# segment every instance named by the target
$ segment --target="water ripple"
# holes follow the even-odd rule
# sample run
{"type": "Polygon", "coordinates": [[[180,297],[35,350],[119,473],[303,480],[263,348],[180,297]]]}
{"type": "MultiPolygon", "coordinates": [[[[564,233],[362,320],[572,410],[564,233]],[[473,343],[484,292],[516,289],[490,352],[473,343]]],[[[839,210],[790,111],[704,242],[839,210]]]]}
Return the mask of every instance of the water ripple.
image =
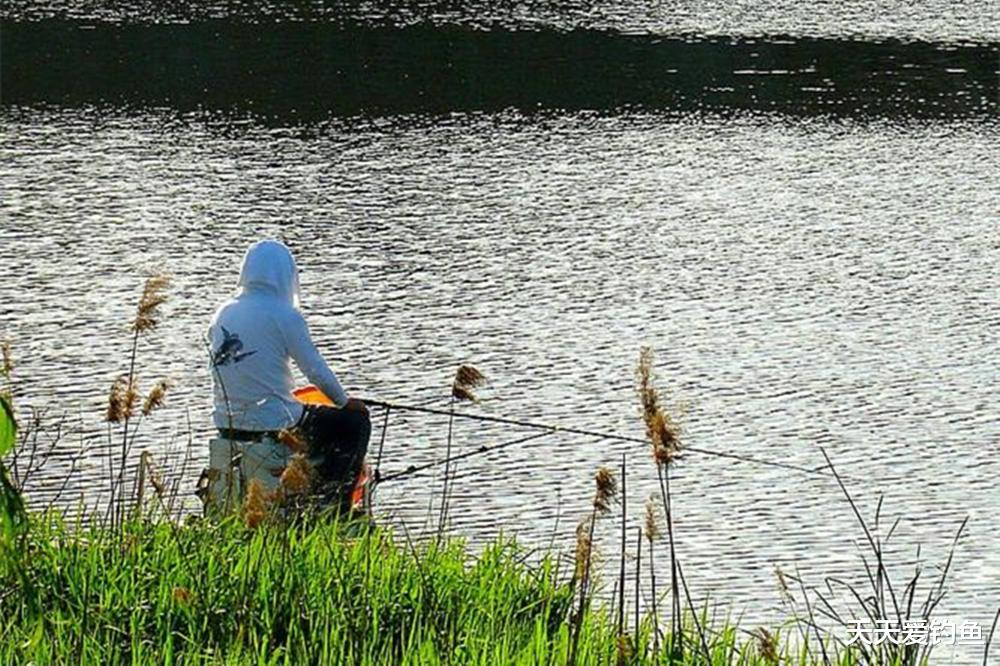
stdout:
{"type": "MultiPolygon", "coordinates": [[[[369,395],[416,404],[444,398],[455,366],[471,360],[491,378],[483,411],[641,436],[632,377],[640,345],[657,348],[661,383],[680,410],[690,445],[809,467],[821,466],[820,445],[832,454],[868,513],[884,491],[886,522],[903,517],[894,554],[909,562],[922,541],[925,562],[939,562],[959,521],[971,514],[970,532],[960,545],[946,613],[987,624],[999,593],[998,455],[1000,192],[992,176],[1000,167],[1000,127],[992,122],[907,124],[820,119],[792,123],[781,116],[506,114],[338,120],[302,127],[272,127],[216,114],[7,107],[0,119],[2,334],[11,338],[18,360],[19,406],[48,404],[71,415],[83,433],[39,479],[33,495],[44,502],[65,479],[71,455],[86,454],[67,495],[95,501],[106,483],[100,418],[106,388],[125,365],[127,326],[146,269],[164,265],[176,278],[163,327],[139,349],[142,387],[167,374],[177,382],[166,410],[143,426],[139,445],[180,475],[185,449],[193,456],[184,487],[188,488],[206,456],[210,392],[201,335],[215,306],[232,292],[242,251],[251,240],[270,234],[289,242],[303,265],[303,305],[318,342],[350,388],[369,395]]],[[[743,610],[753,622],[782,617],[771,571],[776,563],[809,576],[858,573],[853,518],[830,480],[691,454],[676,469],[678,541],[692,589],[743,610]]],[[[453,502],[452,529],[478,543],[503,530],[530,545],[570,552],[576,520],[586,513],[594,469],[629,453],[630,523],[639,525],[641,503],[657,486],[645,449],[566,434],[462,461],[453,502]]],[[[387,436],[385,472],[439,458],[444,448],[444,420],[395,414],[387,436]]],[[[439,471],[380,489],[379,512],[416,526],[429,517],[439,471]]],[[[455,435],[460,450],[517,436],[521,432],[459,422],[455,435]]],[[[607,524],[598,533],[601,548],[613,553],[617,527],[607,524]]]]}

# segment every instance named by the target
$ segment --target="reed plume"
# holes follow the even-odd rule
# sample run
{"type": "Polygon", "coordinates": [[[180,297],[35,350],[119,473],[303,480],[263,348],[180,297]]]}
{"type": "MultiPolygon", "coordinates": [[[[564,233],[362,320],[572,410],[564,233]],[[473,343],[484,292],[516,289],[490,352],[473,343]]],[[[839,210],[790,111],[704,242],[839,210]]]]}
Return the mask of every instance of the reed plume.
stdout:
{"type": "Polygon", "coordinates": [[[149,481],[162,505],[166,497],[167,491],[166,483],[163,479],[163,475],[153,462],[152,455],[147,452],[144,452],[146,470],[149,481]]]}
{"type": "Polygon", "coordinates": [[[167,510],[167,486],[160,471],[154,465],[151,454],[147,451],[143,451],[140,455],[138,469],[138,480],[135,486],[134,494],[135,502],[132,512],[133,517],[141,516],[144,506],[146,484],[147,480],[152,487],[162,509],[167,510]]]}
{"type": "Polygon", "coordinates": [[[680,431],[676,423],[660,408],[647,423],[647,429],[651,441],[654,458],[659,465],[669,465],[678,457],[681,451],[680,431]]]}
{"type": "Polygon", "coordinates": [[[616,643],[616,666],[624,666],[629,663],[634,659],[636,653],[632,638],[629,634],[623,633],[617,636],[616,643]]]}
{"type": "Polygon", "coordinates": [[[643,347],[640,351],[640,358],[637,370],[638,387],[644,419],[647,423],[653,414],[658,410],[659,404],[658,392],[653,384],[653,369],[654,351],[649,347],[643,347]]]}
{"type": "Polygon", "coordinates": [[[461,365],[457,370],[453,381],[452,390],[452,397],[457,400],[478,403],[479,399],[475,392],[475,390],[485,385],[487,380],[484,374],[474,367],[470,365],[461,365]]]}
{"type": "Polygon", "coordinates": [[[593,500],[593,505],[596,513],[603,515],[609,513],[611,503],[616,499],[617,489],[617,482],[611,471],[606,467],[602,466],[595,475],[595,482],[596,488],[593,500]]]}
{"type": "Polygon", "coordinates": [[[279,431],[277,439],[281,443],[297,454],[303,454],[308,453],[309,447],[307,442],[300,429],[296,428],[287,428],[279,431]]]}
{"type": "Polygon", "coordinates": [[[681,452],[681,432],[678,425],[661,406],[659,393],[654,384],[655,376],[653,369],[654,353],[650,347],[642,347],[637,373],[638,390],[647,437],[650,442],[654,458],[659,465],[670,465],[681,452]]]}
{"type": "Polygon", "coordinates": [[[166,393],[170,387],[169,380],[162,379],[157,382],[144,401],[142,409],[143,416],[148,416],[154,411],[158,409],[164,405],[166,393]]]}
{"type": "Polygon", "coordinates": [[[169,277],[162,275],[155,275],[147,279],[137,309],[136,316],[132,324],[132,330],[136,333],[143,333],[153,329],[159,324],[159,308],[167,299],[165,292],[170,283],[169,277]]]}
{"type": "Polygon", "coordinates": [[[5,340],[0,343],[0,357],[2,357],[2,365],[0,365],[0,372],[4,377],[9,378],[14,370],[14,365],[10,342],[5,340]]]}
{"type": "Polygon", "coordinates": [[[242,516],[245,524],[249,529],[254,529],[263,522],[267,515],[267,511],[268,497],[262,483],[257,479],[251,479],[248,486],[248,490],[246,494],[242,508],[242,516]]]}
{"type": "Polygon", "coordinates": [[[572,584],[578,586],[578,605],[575,610],[571,610],[569,618],[570,630],[570,644],[566,662],[566,666],[575,666],[577,662],[577,650],[588,599],[591,566],[593,561],[593,538],[597,515],[596,508],[589,515],[578,523],[576,530],[576,545],[574,579],[572,584]]]}
{"type": "Polygon", "coordinates": [[[180,604],[187,605],[193,601],[194,595],[192,591],[187,587],[177,586],[172,589],[172,596],[175,602],[180,604]]]}
{"type": "Polygon", "coordinates": [[[756,634],[758,645],[758,650],[761,657],[770,664],[778,664],[780,661],[777,636],[768,631],[766,628],[759,628],[756,634]]]}
{"type": "Polygon", "coordinates": [[[794,598],[791,592],[784,572],[780,567],[776,565],[774,571],[779,590],[780,595],[785,602],[790,603],[794,603],[794,598]]]}
{"type": "Polygon", "coordinates": [[[661,533],[659,525],[658,509],[657,508],[655,495],[650,495],[647,499],[645,505],[645,528],[644,532],[647,539],[650,543],[658,539],[661,533]]]}
{"type": "Polygon", "coordinates": [[[134,387],[132,379],[129,375],[122,375],[114,380],[110,390],[106,415],[106,421],[110,423],[120,423],[131,418],[134,412],[138,399],[138,394],[134,387]]]}
{"type": "Polygon", "coordinates": [[[313,466],[302,453],[295,453],[282,472],[280,479],[281,487],[286,496],[292,496],[305,494],[310,490],[315,470],[313,466]]]}

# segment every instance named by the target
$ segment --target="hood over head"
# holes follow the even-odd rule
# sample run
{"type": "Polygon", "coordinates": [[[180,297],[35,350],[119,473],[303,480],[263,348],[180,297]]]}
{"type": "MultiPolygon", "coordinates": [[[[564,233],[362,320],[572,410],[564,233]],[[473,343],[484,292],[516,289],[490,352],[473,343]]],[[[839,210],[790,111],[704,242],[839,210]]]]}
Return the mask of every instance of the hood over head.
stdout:
{"type": "Polygon", "coordinates": [[[274,240],[264,240],[253,244],[246,252],[240,273],[238,285],[241,294],[253,292],[267,292],[279,297],[297,307],[299,303],[299,288],[298,269],[291,251],[281,242],[274,240]]]}

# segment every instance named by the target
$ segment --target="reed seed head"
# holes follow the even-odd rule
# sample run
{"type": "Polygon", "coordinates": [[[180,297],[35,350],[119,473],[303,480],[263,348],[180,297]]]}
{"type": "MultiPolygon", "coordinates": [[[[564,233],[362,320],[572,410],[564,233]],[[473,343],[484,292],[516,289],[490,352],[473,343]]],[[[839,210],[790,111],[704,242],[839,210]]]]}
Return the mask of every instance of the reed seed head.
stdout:
{"type": "Polygon", "coordinates": [[[774,569],[775,576],[778,584],[779,592],[783,600],[787,602],[793,602],[793,597],[786,576],[782,569],[776,565],[774,569]]]}
{"type": "Polygon", "coordinates": [[[280,477],[280,484],[286,495],[293,496],[307,493],[311,488],[314,471],[313,465],[301,453],[297,453],[291,457],[280,477]]]}
{"type": "Polygon", "coordinates": [[[653,495],[646,499],[645,508],[645,524],[644,529],[647,540],[651,543],[659,538],[661,533],[659,525],[657,504],[653,495]]]}
{"type": "Polygon", "coordinates": [[[152,459],[152,455],[144,451],[141,458],[146,467],[148,479],[157,496],[161,501],[165,499],[166,495],[166,484],[161,473],[156,467],[152,459]]]}
{"type": "Polygon", "coordinates": [[[616,663],[620,666],[630,663],[635,655],[635,647],[631,636],[627,632],[617,636],[616,643],[616,650],[617,656],[616,663]]]}
{"type": "Polygon", "coordinates": [[[130,380],[128,375],[122,375],[115,379],[111,387],[106,415],[106,422],[117,423],[128,420],[134,413],[138,398],[138,394],[130,380]]]}
{"type": "Polygon", "coordinates": [[[170,386],[169,381],[161,378],[150,392],[143,403],[142,412],[143,416],[148,416],[154,411],[163,406],[166,393],[170,386]]]}
{"type": "Polygon", "coordinates": [[[470,401],[478,404],[479,400],[474,391],[486,384],[486,376],[474,367],[470,365],[461,365],[456,372],[452,388],[452,396],[459,401],[470,401]]]}
{"type": "Polygon", "coordinates": [[[452,397],[459,401],[466,401],[476,403],[480,402],[477,395],[471,391],[464,387],[453,385],[452,393],[452,397]]]}
{"type": "Polygon", "coordinates": [[[616,479],[608,468],[602,466],[595,475],[595,479],[596,489],[593,502],[594,509],[597,513],[604,514],[610,512],[610,503],[616,499],[617,487],[616,479]]]}
{"type": "Polygon", "coordinates": [[[680,455],[682,447],[680,427],[661,406],[659,393],[654,384],[654,373],[653,368],[654,354],[650,347],[643,347],[640,353],[640,359],[636,374],[643,419],[646,427],[646,434],[651,446],[654,459],[658,465],[669,465],[680,455]]]}
{"type": "Polygon", "coordinates": [[[778,649],[778,645],[777,636],[766,629],[762,627],[757,630],[756,637],[758,641],[759,653],[764,660],[771,664],[778,664],[780,660],[778,649]]]}
{"type": "Polygon", "coordinates": [[[455,383],[473,387],[480,387],[486,383],[486,378],[484,374],[476,368],[470,365],[461,365],[456,372],[455,383]]]}
{"type": "Polygon", "coordinates": [[[172,596],[175,602],[186,605],[192,603],[194,595],[190,588],[179,586],[172,589],[172,596]]]}
{"type": "Polygon", "coordinates": [[[137,549],[139,545],[139,537],[135,534],[127,534],[123,539],[121,545],[121,553],[126,554],[131,553],[137,549]]]}
{"type": "Polygon", "coordinates": [[[640,352],[639,364],[637,370],[638,390],[642,406],[644,419],[648,421],[657,410],[659,399],[657,391],[653,383],[653,371],[654,351],[649,347],[642,347],[640,352]]]}
{"type": "Polygon", "coordinates": [[[680,429],[670,416],[659,407],[647,424],[647,434],[651,441],[654,458],[659,465],[669,465],[680,455],[681,451],[680,429]]]}
{"type": "Polygon", "coordinates": [[[0,371],[4,377],[10,377],[14,369],[14,365],[10,342],[5,340],[0,343],[0,356],[2,356],[2,365],[0,365],[0,371]]]}
{"type": "Polygon", "coordinates": [[[167,299],[165,292],[170,283],[169,277],[162,275],[155,275],[147,279],[143,291],[132,326],[132,330],[138,333],[146,332],[156,327],[159,322],[159,308],[167,299]]]}
{"type": "Polygon", "coordinates": [[[308,443],[300,429],[292,428],[282,429],[278,434],[278,441],[286,446],[295,453],[300,454],[308,453],[308,443]]]}
{"type": "Polygon", "coordinates": [[[242,509],[242,516],[245,524],[249,529],[254,529],[263,522],[267,514],[268,497],[262,483],[257,479],[251,479],[244,501],[242,509]]]}

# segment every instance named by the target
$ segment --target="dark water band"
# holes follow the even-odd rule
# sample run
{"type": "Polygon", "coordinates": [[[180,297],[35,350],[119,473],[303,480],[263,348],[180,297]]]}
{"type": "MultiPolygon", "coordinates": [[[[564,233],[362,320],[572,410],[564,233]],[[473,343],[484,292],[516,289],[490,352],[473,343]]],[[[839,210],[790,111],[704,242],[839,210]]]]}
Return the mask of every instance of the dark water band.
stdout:
{"type": "Polygon", "coordinates": [[[89,24],[54,20],[31,23],[5,21],[0,28],[0,98],[3,104],[53,103],[72,106],[102,103],[241,110],[279,117],[307,118],[339,115],[554,109],[566,110],[659,109],[718,112],[775,112],[799,116],[824,115],[866,118],[995,118],[998,106],[1000,46],[810,38],[728,38],[664,37],[597,31],[484,31],[452,26],[422,26],[402,28],[345,27],[321,23],[250,24],[219,21],[187,24],[89,24]]]}

